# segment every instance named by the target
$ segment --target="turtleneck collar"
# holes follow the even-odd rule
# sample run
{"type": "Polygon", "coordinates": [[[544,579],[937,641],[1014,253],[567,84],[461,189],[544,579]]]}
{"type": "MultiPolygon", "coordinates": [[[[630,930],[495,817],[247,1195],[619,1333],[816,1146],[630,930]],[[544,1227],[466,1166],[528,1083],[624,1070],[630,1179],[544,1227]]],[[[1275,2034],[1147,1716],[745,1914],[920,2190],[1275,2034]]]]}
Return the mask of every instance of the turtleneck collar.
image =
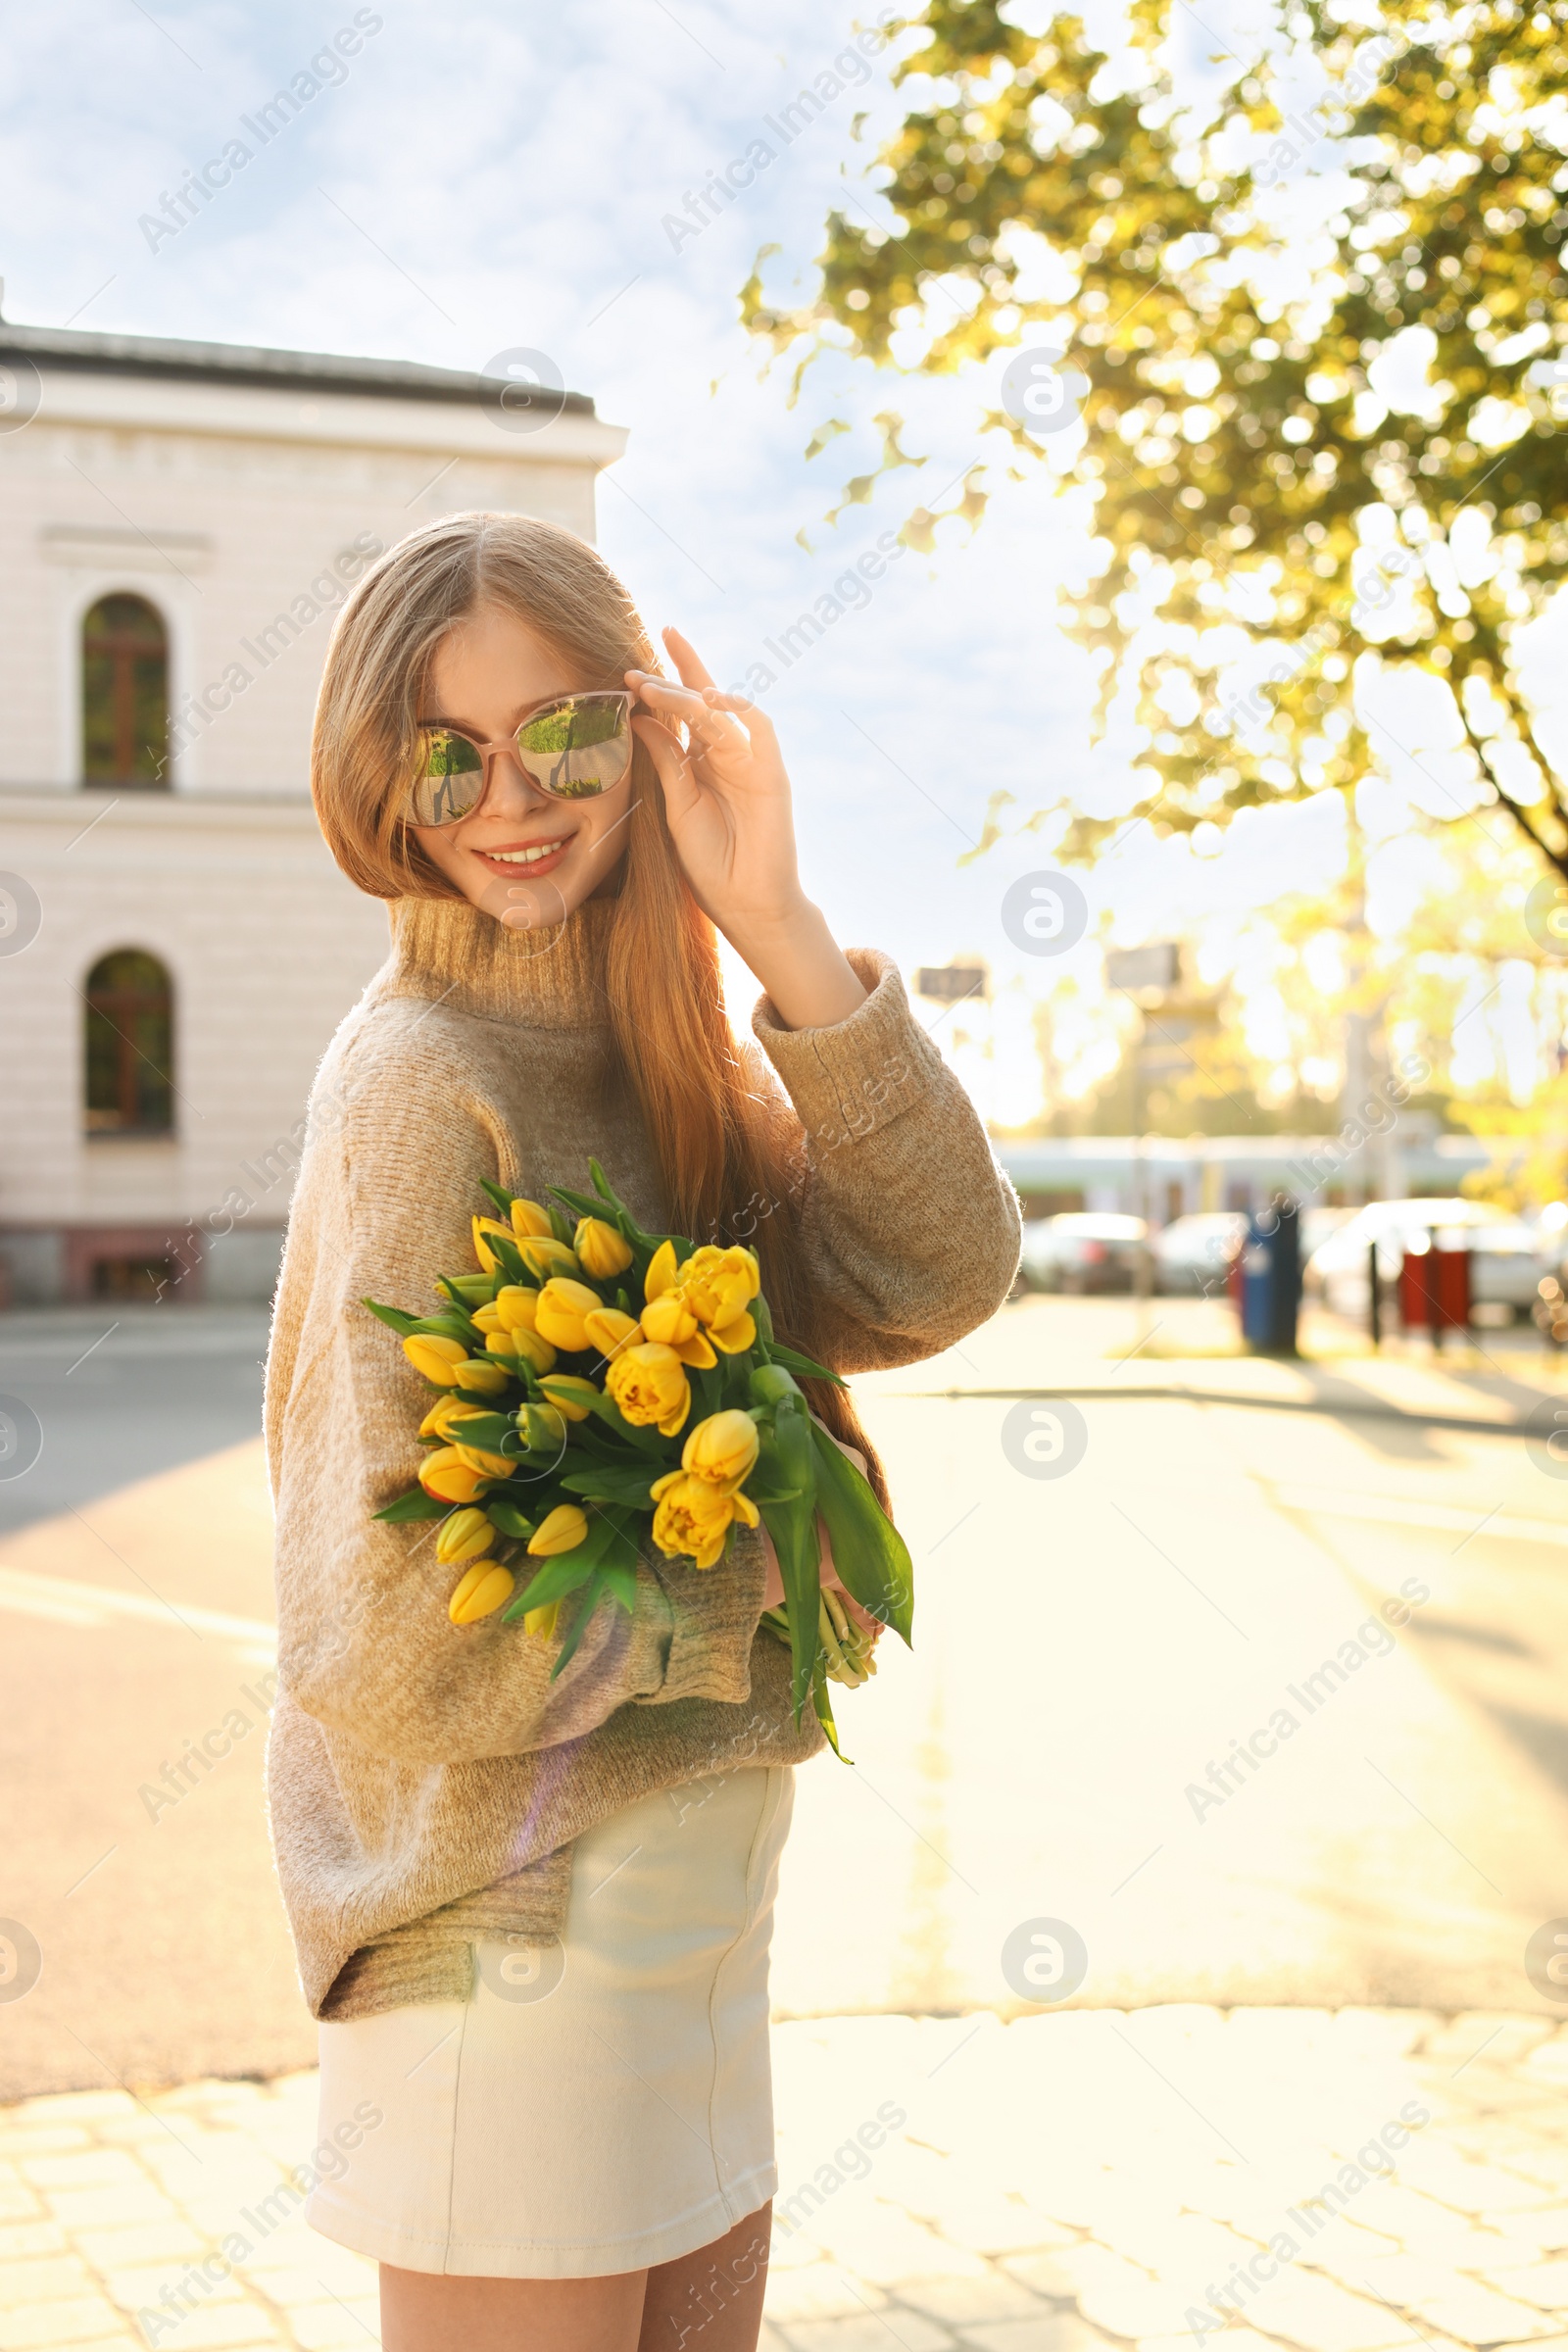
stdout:
{"type": "Polygon", "coordinates": [[[609,897],[588,899],[562,924],[531,932],[513,930],[466,901],[408,897],[390,904],[393,952],[377,994],[426,997],[477,1016],[532,1028],[596,1029],[609,1026],[603,982],[609,940],[618,902],[609,897]]]}

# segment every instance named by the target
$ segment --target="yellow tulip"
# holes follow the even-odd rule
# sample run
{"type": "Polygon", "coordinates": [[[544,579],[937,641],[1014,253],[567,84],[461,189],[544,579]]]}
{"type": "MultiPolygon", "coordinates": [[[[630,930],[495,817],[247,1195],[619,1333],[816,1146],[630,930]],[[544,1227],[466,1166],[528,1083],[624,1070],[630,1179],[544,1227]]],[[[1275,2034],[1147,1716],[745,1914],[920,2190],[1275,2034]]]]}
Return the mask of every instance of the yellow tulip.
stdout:
{"type": "Polygon", "coordinates": [[[525,1265],[539,1281],[544,1282],[553,1276],[576,1276],[581,1270],[574,1252],[565,1245],[551,1237],[541,1237],[520,1242],[517,1248],[525,1265]]]}
{"type": "Polygon", "coordinates": [[[510,1331],[526,1330],[532,1332],[536,1327],[538,1293],[519,1285],[506,1285],[497,1294],[492,1310],[497,1318],[497,1324],[482,1324],[481,1328],[488,1330],[498,1327],[510,1331]]]}
{"type": "Polygon", "coordinates": [[[560,1599],[526,1611],[523,1620],[525,1633],[538,1639],[549,1640],[554,1638],[560,1612],[563,1604],[560,1599]]]}
{"type": "Polygon", "coordinates": [[[596,1217],[586,1216],[579,1221],[573,1236],[573,1247],[583,1269],[596,1280],[608,1280],[624,1271],[632,1261],[633,1251],[617,1228],[596,1217]]]}
{"type": "Polygon", "coordinates": [[[503,1329],[497,1307],[493,1301],[484,1303],[472,1311],[472,1320],[476,1328],[485,1334],[487,1338],[503,1329]]]}
{"type": "Polygon", "coordinates": [[[734,1408],[708,1416],[692,1430],[685,1443],[681,1458],[683,1470],[692,1477],[722,1491],[731,1492],[741,1486],[755,1465],[760,1447],[757,1426],[747,1413],[734,1408]]]}
{"type": "Polygon", "coordinates": [[[753,1528],[760,1522],[756,1507],[743,1493],[723,1494],[702,1479],[678,1470],[658,1481],[651,1490],[657,1505],[653,1528],[654,1541],[667,1556],[690,1554],[699,1570],[713,1567],[721,1557],[731,1524],[736,1517],[753,1528]]]}
{"type": "Polygon", "coordinates": [[[696,1319],[710,1329],[727,1327],[738,1321],[760,1290],[760,1272],[755,1252],[738,1247],[722,1250],[710,1246],[697,1250],[680,1270],[681,1290],[696,1319]]]}
{"type": "Polygon", "coordinates": [[[528,1554],[538,1557],[551,1557],[573,1550],[587,1539],[588,1527],[585,1513],[576,1504],[560,1504],[551,1510],[527,1544],[528,1554]]]}
{"type": "Polygon", "coordinates": [[[717,1358],[709,1337],[699,1330],[689,1339],[676,1343],[675,1351],[683,1363],[694,1368],[710,1368],[716,1364],[717,1358]]]}
{"type": "Polygon", "coordinates": [[[666,1240],[657,1250],[647,1270],[644,1287],[646,1300],[652,1300],[662,1296],[676,1281],[678,1271],[672,1243],[666,1240]]]}
{"type": "Polygon", "coordinates": [[[442,1500],[461,1505],[468,1505],[474,1502],[484,1479],[455,1446],[450,1446],[428,1453],[420,1465],[418,1479],[425,1492],[442,1500]]]}
{"type": "Polygon", "coordinates": [[[510,1214],[514,1234],[517,1239],[553,1238],[553,1228],[549,1213],[540,1203],[520,1197],[513,1200],[510,1214]]]}
{"type": "Polygon", "coordinates": [[[699,1323],[680,1286],[676,1285],[665,1290],[645,1304],[641,1318],[644,1334],[650,1341],[673,1347],[693,1338],[698,1333],[699,1323]]]}
{"type": "Polygon", "coordinates": [[[684,1424],[690,1411],[691,1394],[684,1367],[675,1351],[666,1346],[645,1343],[623,1348],[612,1361],[606,1374],[606,1387],[627,1421],[637,1425],[657,1425],[663,1436],[674,1436],[684,1424]]]}
{"type": "Polygon", "coordinates": [[[472,1446],[462,1444],[460,1436],[454,1436],[453,1446],[463,1460],[487,1477],[508,1478],[514,1467],[513,1460],[506,1456],[472,1446]]]}
{"type": "Polygon", "coordinates": [[[538,1297],[536,1328],[539,1334],[557,1348],[566,1351],[581,1351],[589,1346],[584,1317],[600,1312],[601,1302],[597,1294],[586,1285],[569,1279],[556,1277],[547,1280],[538,1297]]]}
{"type": "Polygon", "coordinates": [[[506,1363],[494,1357],[485,1357],[463,1359],[452,1368],[452,1382],[461,1390],[486,1396],[500,1395],[512,1376],[506,1363]]]}
{"type": "Polygon", "coordinates": [[[440,1526],[435,1541],[436,1557],[445,1565],[466,1563],[484,1556],[494,1540],[494,1529],[483,1510],[469,1507],[453,1512],[440,1526]]]}
{"type": "Polygon", "coordinates": [[[511,1348],[517,1357],[526,1359],[537,1375],[552,1371],[556,1361],[556,1349],[539,1332],[519,1328],[509,1335],[511,1348]]]}
{"type": "Polygon", "coordinates": [[[600,1393],[590,1381],[577,1376],[558,1374],[541,1380],[541,1385],[551,1403],[570,1422],[579,1423],[589,1417],[600,1393]]]}
{"type": "Polygon", "coordinates": [[[644,1336],[641,1326],[630,1316],[615,1308],[600,1307],[595,1312],[584,1317],[584,1331],[587,1343],[607,1358],[644,1336]]]}
{"type": "Polygon", "coordinates": [[[455,1339],[415,1333],[403,1340],[404,1352],[414,1368],[432,1384],[450,1389],[456,1385],[457,1369],[466,1358],[466,1348],[455,1339]]]}
{"type": "Polygon", "coordinates": [[[418,1431],[419,1436],[437,1435],[450,1442],[455,1428],[465,1419],[473,1417],[484,1409],[480,1405],[465,1402],[455,1395],[449,1394],[439,1398],[423,1418],[418,1431]]]}
{"type": "Polygon", "coordinates": [[[495,1219],[474,1215],[471,1220],[472,1243],[478,1264],[486,1274],[496,1271],[498,1262],[485,1238],[488,1233],[510,1240],[514,1238],[510,1228],[495,1219]]]}
{"type": "Polygon", "coordinates": [[[468,1567],[452,1594],[449,1604],[449,1617],[455,1625],[463,1626],[476,1622],[503,1606],[512,1596],[515,1581],[512,1572],[491,1559],[478,1559],[468,1567]]]}
{"type": "Polygon", "coordinates": [[[514,1360],[517,1350],[515,1335],[501,1331],[488,1331],[485,1337],[485,1350],[487,1354],[514,1360]]]}
{"type": "Polygon", "coordinates": [[[709,1336],[714,1348],[724,1353],[735,1354],[743,1352],[754,1345],[757,1335],[756,1321],[749,1310],[744,1310],[731,1321],[710,1327],[709,1336]]]}

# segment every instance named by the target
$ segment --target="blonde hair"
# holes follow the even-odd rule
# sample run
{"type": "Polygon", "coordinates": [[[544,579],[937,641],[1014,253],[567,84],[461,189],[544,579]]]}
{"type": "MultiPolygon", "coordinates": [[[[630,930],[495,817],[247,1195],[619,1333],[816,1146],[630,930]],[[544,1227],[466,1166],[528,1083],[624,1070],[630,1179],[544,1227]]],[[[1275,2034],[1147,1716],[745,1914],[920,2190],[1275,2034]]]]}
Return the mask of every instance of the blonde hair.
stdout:
{"type": "MultiPolygon", "coordinates": [[[[312,745],[312,791],[320,827],[339,866],[366,893],[383,898],[462,896],[424,855],[405,819],[421,695],[434,650],[455,624],[486,606],[512,613],[550,644],[585,687],[618,685],[626,668],[659,669],[657,653],[627,591],[595,549],[563,527],[515,514],[475,512],[448,516],[398,543],[355,585],[336,621],[318,704],[312,745]]],[[[699,1241],[748,1239],[757,1250],[779,1337],[822,1359],[816,1306],[800,1281],[795,1241],[804,1178],[792,1123],[775,1094],[753,1092],[729,1032],[714,928],[691,896],[665,817],[662,793],[646,748],[638,744],[631,767],[631,812],[603,983],[619,1059],[632,1085],[677,1230],[699,1241]],[[750,1215],[756,1231],[742,1234],[737,1220],[750,1215]]],[[[831,1430],[865,1451],[873,1483],[885,1500],[881,1470],[845,1392],[811,1382],[811,1403],[831,1430]]]]}

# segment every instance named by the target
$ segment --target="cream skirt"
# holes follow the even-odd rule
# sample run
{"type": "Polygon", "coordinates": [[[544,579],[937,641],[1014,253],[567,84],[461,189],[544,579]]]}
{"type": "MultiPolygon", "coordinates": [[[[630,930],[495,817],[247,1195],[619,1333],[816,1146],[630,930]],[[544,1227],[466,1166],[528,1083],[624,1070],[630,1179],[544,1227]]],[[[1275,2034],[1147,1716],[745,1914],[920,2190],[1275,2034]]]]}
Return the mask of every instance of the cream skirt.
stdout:
{"type": "Polygon", "coordinates": [[[307,2217],[322,2234],[365,2255],[418,2273],[566,2279],[630,2272],[695,2252],[765,2203],[776,2189],[768,2037],[768,1950],[777,1870],[792,1808],[792,1768],[756,1767],[646,1797],[576,1840],[567,1916],[560,1945],[481,1940],[469,2000],[408,2006],[320,2028],[320,2139],[351,2151],[341,2178],[318,2184],[307,2217]]]}

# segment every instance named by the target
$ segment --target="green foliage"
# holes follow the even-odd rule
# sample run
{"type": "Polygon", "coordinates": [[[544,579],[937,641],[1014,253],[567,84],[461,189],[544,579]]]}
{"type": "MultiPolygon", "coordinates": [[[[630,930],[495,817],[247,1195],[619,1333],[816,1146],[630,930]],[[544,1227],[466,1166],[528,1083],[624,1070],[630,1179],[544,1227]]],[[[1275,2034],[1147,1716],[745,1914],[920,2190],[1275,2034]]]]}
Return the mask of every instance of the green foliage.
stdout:
{"type": "MultiPolygon", "coordinates": [[[[751,326],[804,365],[826,343],[888,365],[901,327],[936,324],[922,367],[948,372],[1026,341],[1054,341],[1082,384],[1083,431],[1052,437],[1068,487],[1091,505],[1104,568],[1070,603],[1069,627],[1099,664],[1102,717],[1114,701],[1147,730],[1134,813],[1179,833],[1244,808],[1351,787],[1392,746],[1357,689],[1378,660],[1414,663],[1453,688],[1459,777],[1429,769],[1432,813],[1456,818],[1494,796],[1550,864],[1568,874],[1568,789],[1544,753],[1516,666],[1520,629],[1544,611],[1568,566],[1568,375],[1554,383],[1541,364],[1568,369],[1568,280],[1561,264],[1568,181],[1559,110],[1568,76],[1568,1],[1479,0],[1443,15],[1422,0],[1387,0],[1375,38],[1343,24],[1318,0],[1298,0],[1206,127],[1182,113],[1162,56],[1169,0],[1136,0],[1124,51],[1107,61],[1067,15],[1037,38],[1004,23],[996,0],[933,0],[915,20],[932,37],[898,70],[920,98],[881,156],[881,185],[902,225],[893,236],[839,213],[828,219],[820,299],[802,311],[769,309],[756,275],[741,297],[751,326]],[[1295,286],[1283,285],[1281,189],[1325,131],[1336,141],[1313,164],[1353,172],[1295,286]],[[1381,355],[1411,327],[1430,337],[1426,395],[1418,413],[1390,413],[1381,355]],[[1074,289],[1054,301],[1032,294],[1020,228],[1048,239],[1074,289]],[[1286,118],[1283,92],[1310,50],[1336,94],[1308,120],[1286,118]]],[[[1023,423],[989,409],[976,422],[1010,436],[1014,469],[1041,460],[1023,423]]],[[[1077,815],[1061,854],[1090,857],[1112,824],[1077,815]]],[[[955,512],[983,513],[989,476],[978,464],[955,512]]],[[[928,547],[935,517],[917,509],[904,536],[928,547]]]]}

